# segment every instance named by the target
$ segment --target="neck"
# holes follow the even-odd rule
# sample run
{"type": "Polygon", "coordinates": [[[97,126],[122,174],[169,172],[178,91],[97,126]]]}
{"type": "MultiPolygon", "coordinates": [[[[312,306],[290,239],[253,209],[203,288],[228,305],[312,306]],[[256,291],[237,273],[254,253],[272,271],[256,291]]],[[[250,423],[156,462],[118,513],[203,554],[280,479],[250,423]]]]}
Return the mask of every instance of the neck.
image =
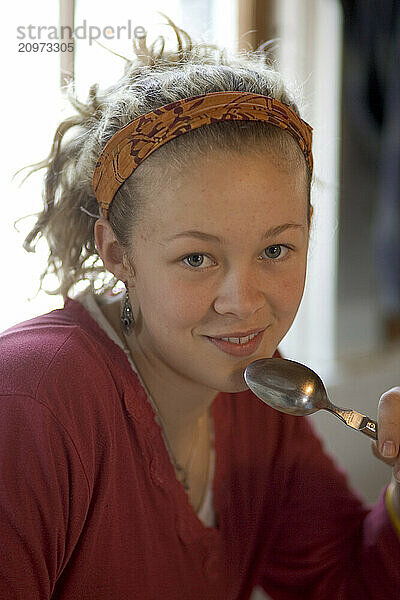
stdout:
{"type": "Polygon", "coordinates": [[[171,444],[177,450],[177,454],[186,452],[196,428],[201,425],[208,410],[218,392],[202,386],[197,386],[191,381],[173,372],[164,364],[154,360],[151,354],[142,347],[139,340],[140,336],[136,331],[130,336],[126,336],[123,331],[120,318],[121,304],[118,298],[109,303],[99,302],[100,309],[119,335],[123,343],[128,349],[146,387],[161,416],[167,436],[171,444]]]}
{"type": "Polygon", "coordinates": [[[165,364],[155,365],[153,360],[141,347],[135,331],[131,336],[125,336],[122,327],[120,317],[121,306],[119,298],[105,303],[101,298],[98,303],[101,310],[129,351],[151,398],[156,407],[162,421],[162,427],[174,459],[182,465],[187,466],[188,455],[192,455],[193,439],[196,440],[195,456],[208,464],[209,448],[209,427],[208,410],[218,392],[196,386],[191,382],[182,378],[178,379],[178,375],[173,373],[174,379],[165,364]]]}
{"type": "Polygon", "coordinates": [[[157,410],[160,415],[165,433],[178,456],[185,453],[192,439],[198,428],[205,429],[203,426],[206,421],[207,412],[218,392],[204,386],[198,385],[174,371],[159,359],[146,347],[141,342],[141,338],[137,325],[131,336],[125,335],[120,318],[121,305],[120,301],[115,301],[109,304],[101,304],[100,307],[103,313],[111,323],[130,353],[133,361],[157,410]]]}
{"type": "Polygon", "coordinates": [[[150,354],[142,349],[137,337],[134,333],[131,337],[124,336],[124,340],[129,350],[147,389],[161,416],[166,434],[172,446],[179,452],[187,448],[197,428],[201,426],[214,399],[218,392],[202,386],[196,386],[189,380],[172,372],[168,366],[157,361],[156,367],[150,354]]]}

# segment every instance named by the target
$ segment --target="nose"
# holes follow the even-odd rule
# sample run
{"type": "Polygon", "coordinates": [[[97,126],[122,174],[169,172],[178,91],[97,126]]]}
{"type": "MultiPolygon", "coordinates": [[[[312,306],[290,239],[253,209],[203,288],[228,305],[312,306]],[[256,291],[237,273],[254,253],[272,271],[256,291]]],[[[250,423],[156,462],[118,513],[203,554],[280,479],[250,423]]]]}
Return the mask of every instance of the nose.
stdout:
{"type": "MultiPolygon", "coordinates": [[[[214,308],[217,313],[222,314],[232,314],[241,320],[249,322],[253,314],[265,306],[266,300],[266,296],[262,284],[259,279],[261,274],[255,272],[255,270],[247,266],[243,266],[234,269],[230,269],[218,287],[216,297],[214,301],[214,308]]],[[[265,280],[263,283],[265,288],[265,280]]]]}

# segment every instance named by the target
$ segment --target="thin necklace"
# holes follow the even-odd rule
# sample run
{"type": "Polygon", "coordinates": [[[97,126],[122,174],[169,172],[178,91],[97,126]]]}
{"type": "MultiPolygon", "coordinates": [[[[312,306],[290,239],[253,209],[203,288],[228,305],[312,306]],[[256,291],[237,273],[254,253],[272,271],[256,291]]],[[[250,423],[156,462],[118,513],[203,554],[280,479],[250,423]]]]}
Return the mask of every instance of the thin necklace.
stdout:
{"type": "MultiPolygon", "coordinates": [[[[176,459],[169,442],[164,421],[161,416],[160,412],[142,377],[141,382],[154,409],[162,429],[163,437],[171,460],[174,466],[180,482],[188,493],[190,489],[189,480],[189,472],[191,465],[195,447],[197,443],[199,435],[199,428],[200,418],[196,428],[196,435],[192,444],[188,460],[183,467],[176,459]]],[[[125,333],[121,325],[123,336],[125,341],[124,345],[125,349],[129,354],[133,364],[137,367],[133,359],[133,357],[127,341],[125,333]]],[[[209,412],[207,409],[208,438],[208,442],[210,442],[210,425],[209,412]]],[[[207,476],[208,477],[210,447],[210,443],[208,443],[208,453],[207,476]]],[[[199,505],[200,507],[203,500],[204,494],[203,492],[199,505]]]]}

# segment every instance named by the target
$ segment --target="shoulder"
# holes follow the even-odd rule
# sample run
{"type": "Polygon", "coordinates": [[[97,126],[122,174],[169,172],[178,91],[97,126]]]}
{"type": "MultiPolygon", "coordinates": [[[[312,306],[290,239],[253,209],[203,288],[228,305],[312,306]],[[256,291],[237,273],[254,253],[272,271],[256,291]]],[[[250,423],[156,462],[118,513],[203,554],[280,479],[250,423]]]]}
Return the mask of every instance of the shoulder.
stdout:
{"type": "MultiPolygon", "coordinates": [[[[71,318],[71,311],[62,309],[18,324],[0,334],[0,409],[5,427],[13,427],[10,423],[17,423],[21,431],[20,437],[25,439],[22,423],[29,423],[36,428],[36,435],[66,440],[76,449],[90,477],[97,460],[97,455],[102,449],[111,447],[110,440],[116,436],[115,430],[123,422],[126,391],[126,373],[120,363],[122,350],[112,342],[83,309],[75,306],[79,318],[71,318]]],[[[134,396],[137,392],[135,385],[130,385],[130,394],[134,396]]]]}
{"type": "Polygon", "coordinates": [[[59,309],[13,326],[0,334],[0,396],[24,396],[33,398],[46,405],[58,415],[65,418],[80,414],[83,410],[95,412],[99,417],[99,409],[108,410],[114,400],[118,402],[123,393],[126,369],[121,355],[122,351],[105,333],[78,302],[68,299],[63,309],[59,309]]]}
{"type": "Polygon", "coordinates": [[[99,346],[79,324],[50,318],[51,313],[15,325],[0,334],[0,393],[5,394],[16,393],[20,394],[35,395],[40,384],[48,372],[53,372],[56,364],[58,368],[57,377],[62,379],[73,373],[77,374],[76,369],[81,369],[83,365],[96,363],[95,358],[99,351],[99,346]]]}

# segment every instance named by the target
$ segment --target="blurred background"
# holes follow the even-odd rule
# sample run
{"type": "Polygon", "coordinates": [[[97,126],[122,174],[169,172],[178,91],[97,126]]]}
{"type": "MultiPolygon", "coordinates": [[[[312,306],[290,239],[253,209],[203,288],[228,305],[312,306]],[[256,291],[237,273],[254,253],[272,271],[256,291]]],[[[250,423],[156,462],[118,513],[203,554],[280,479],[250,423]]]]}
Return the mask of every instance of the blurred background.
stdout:
{"type": "MultiPolygon", "coordinates": [[[[42,239],[35,254],[27,254],[21,244],[34,222],[34,216],[14,224],[17,219],[41,210],[42,171],[33,175],[19,188],[23,175],[11,178],[19,168],[47,157],[57,123],[71,112],[61,89],[64,82],[74,77],[79,98],[86,100],[91,83],[107,86],[123,73],[124,57],[133,58],[132,41],[135,28],[145,28],[150,42],[162,34],[171,45],[176,43],[159,10],[199,41],[211,42],[232,50],[250,49],[271,40],[270,50],[290,86],[296,88],[303,118],[313,126],[315,171],[312,198],[315,210],[305,295],[294,325],[279,347],[286,357],[304,362],[317,371],[326,382],[332,401],[343,406],[351,406],[375,418],[378,398],[387,389],[400,383],[400,3],[394,0],[180,0],[136,2],[117,0],[110,4],[86,0],[41,0],[40,4],[23,1],[9,6],[7,26],[3,36],[3,96],[2,179],[3,189],[0,241],[2,280],[0,330],[63,305],[62,297],[38,293],[39,278],[46,261],[46,244],[42,239]],[[73,42],[73,52],[34,52],[33,42],[58,42],[73,42]],[[57,40],[60,25],[75,27],[76,38],[57,40]]],[[[391,472],[372,457],[367,438],[348,429],[327,413],[311,417],[328,447],[348,472],[351,482],[369,502],[375,500],[391,472]]],[[[44,283],[50,290],[57,285],[49,278],[44,283]]]]}

